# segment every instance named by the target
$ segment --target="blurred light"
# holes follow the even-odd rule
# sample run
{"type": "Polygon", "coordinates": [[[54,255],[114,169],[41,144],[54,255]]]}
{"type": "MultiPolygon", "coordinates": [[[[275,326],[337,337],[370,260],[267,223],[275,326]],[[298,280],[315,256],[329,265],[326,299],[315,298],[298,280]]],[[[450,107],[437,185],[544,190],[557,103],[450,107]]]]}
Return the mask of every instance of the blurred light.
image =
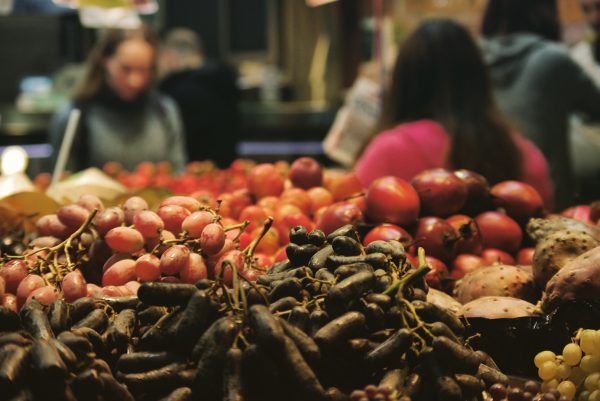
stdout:
{"type": "Polygon", "coordinates": [[[18,173],[22,173],[26,170],[28,162],[28,158],[27,154],[25,150],[19,146],[9,146],[5,148],[0,157],[1,159],[0,170],[3,175],[8,175],[18,173]]]}

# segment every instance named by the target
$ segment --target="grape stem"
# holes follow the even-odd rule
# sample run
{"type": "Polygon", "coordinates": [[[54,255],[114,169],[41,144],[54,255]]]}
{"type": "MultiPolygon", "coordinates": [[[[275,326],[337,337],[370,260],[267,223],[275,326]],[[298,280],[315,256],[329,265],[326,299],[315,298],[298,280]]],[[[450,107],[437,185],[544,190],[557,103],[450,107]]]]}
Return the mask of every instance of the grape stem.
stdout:
{"type": "Polygon", "coordinates": [[[250,257],[254,255],[255,250],[258,244],[266,234],[271,227],[273,222],[273,217],[269,216],[265,222],[263,226],[263,228],[259,236],[252,241],[246,248],[243,252],[248,256],[250,257]]]}
{"type": "Polygon", "coordinates": [[[426,263],[424,249],[420,246],[418,250],[419,263],[419,267],[414,271],[409,274],[405,275],[402,279],[396,280],[382,293],[386,295],[397,294],[397,297],[401,297],[404,292],[405,288],[409,286],[415,282],[419,279],[425,276],[431,269],[430,265],[426,263]]]}

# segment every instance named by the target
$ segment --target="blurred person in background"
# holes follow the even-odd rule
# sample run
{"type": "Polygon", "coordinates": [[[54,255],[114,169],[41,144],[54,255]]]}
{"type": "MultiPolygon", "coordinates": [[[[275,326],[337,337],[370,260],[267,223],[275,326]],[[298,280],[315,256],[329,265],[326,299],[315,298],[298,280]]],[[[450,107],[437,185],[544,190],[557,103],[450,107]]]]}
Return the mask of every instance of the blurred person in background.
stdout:
{"type": "Polygon", "coordinates": [[[517,179],[528,183],[538,190],[547,206],[551,206],[552,186],[544,156],[532,143],[511,130],[498,109],[494,100],[490,80],[479,49],[475,41],[464,27],[453,21],[442,19],[426,21],[404,41],[399,50],[393,73],[391,85],[386,94],[379,128],[359,159],[355,167],[358,178],[365,186],[378,177],[392,175],[409,180],[425,169],[441,167],[456,169],[466,168],[483,175],[493,184],[504,180],[517,179]]]}
{"type": "Polygon", "coordinates": [[[205,57],[201,40],[194,31],[184,28],[175,28],[167,33],[161,45],[159,61],[159,69],[161,77],[160,89],[176,101],[181,111],[186,135],[188,158],[192,160],[212,160],[221,168],[227,167],[236,157],[236,146],[239,139],[240,115],[238,107],[239,97],[236,73],[228,67],[205,57]]]}
{"type": "Polygon", "coordinates": [[[85,71],[73,94],[71,102],[54,116],[50,132],[54,165],[60,148],[70,112],[74,108],[79,108],[82,112],[78,128],[71,151],[67,168],[73,171],[92,166],[101,167],[108,161],[117,161],[130,171],[140,163],[146,161],[154,162],[169,161],[175,170],[183,170],[186,162],[185,141],[181,120],[175,101],[153,90],[152,85],[155,74],[156,37],[147,27],[135,30],[108,30],[103,33],[91,51],[86,61],[85,71]]]}
{"type": "Polygon", "coordinates": [[[580,113],[593,120],[600,120],[600,91],[580,66],[571,59],[567,51],[557,43],[560,39],[560,28],[556,0],[489,0],[483,19],[482,28],[484,57],[490,69],[495,95],[500,108],[521,133],[538,145],[549,162],[551,176],[555,185],[555,206],[560,210],[574,204],[578,191],[570,155],[569,122],[571,114],[580,113]]]}
{"type": "MultiPolygon", "coordinates": [[[[571,154],[574,164],[574,170],[579,187],[582,202],[592,201],[600,198],[600,124],[590,124],[578,116],[572,116],[571,123],[571,154]]],[[[593,80],[596,86],[600,87],[600,0],[578,0],[589,27],[584,39],[574,45],[571,50],[571,56],[593,80]]]]}

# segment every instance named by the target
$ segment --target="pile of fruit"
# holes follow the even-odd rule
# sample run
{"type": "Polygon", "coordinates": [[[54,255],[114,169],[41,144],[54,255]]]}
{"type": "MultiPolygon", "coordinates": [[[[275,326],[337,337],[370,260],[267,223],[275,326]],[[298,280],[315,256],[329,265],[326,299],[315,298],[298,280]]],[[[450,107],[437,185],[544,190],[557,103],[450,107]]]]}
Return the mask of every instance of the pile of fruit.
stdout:
{"type": "Polygon", "coordinates": [[[217,170],[209,164],[193,164],[183,176],[172,177],[166,166],[143,165],[135,173],[113,172],[132,187],[158,186],[191,196],[169,196],[154,204],[134,195],[112,204],[89,195],[36,220],[36,233],[14,233],[5,238],[0,269],[0,362],[10,362],[0,373],[0,391],[20,399],[48,399],[47,388],[59,399],[279,400],[284,397],[301,400],[470,400],[488,396],[497,400],[576,399],[572,386],[563,380],[565,364],[555,364],[561,375],[548,379],[542,388],[533,383],[515,386],[488,355],[471,347],[478,343],[464,323],[476,318],[511,319],[552,312],[572,298],[597,299],[600,241],[597,205],[566,210],[567,219],[546,215],[542,199],[530,185],[510,180],[490,187],[484,177],[470,171],[428,170],[409,181],[383,176],[364,189],[353,174],[324,173],[316,161],[303,157],[290,166],[236,162],[229,170],[217,170]],[[52,379],[47,387],[32,385],[52,379]]]}

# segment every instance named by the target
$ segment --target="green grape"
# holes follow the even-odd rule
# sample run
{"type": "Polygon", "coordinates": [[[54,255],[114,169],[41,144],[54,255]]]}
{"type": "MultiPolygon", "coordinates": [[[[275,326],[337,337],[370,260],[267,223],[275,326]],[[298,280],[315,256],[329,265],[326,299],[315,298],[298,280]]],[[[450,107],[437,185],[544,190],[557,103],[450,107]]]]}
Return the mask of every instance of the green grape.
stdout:
{"type": "Polygon", "coordinates": [[[557,379],[551,379],[553,380],[545,381],[543,382],[541,386],[541,392],[544,393],[556,388],[558,388],[557,387],[559,383],[557,379]]]}
{"type": "Polygon", "coordinates": [[[553,361],[546,361],[540,366],[538,370],[538,374],[541,379],[545,381],[547,381],[551,380],[555,378],[557,373],[558,367],[557,363],[553,361]]]}
{"type": "Polygon", "coordinates": [[[574,343],[570,343],[565,346],[562,353],[563,359],[566,364],[570,366],[575,366],[579,364],[582,356],[582,352],[581,348],[578,344],[574,343]]]}
{"type": "Polygon", "coordinates": [[[534,363],[537,368],[541,368],[542,364],[548,361],[553,361],[557,358],[556,357],[555,353],[551,351],[540,351],[534,358],[534,363]]]}
{"type": "Polygon", "coordinates": [[[577,401],[588,401],[590,394],[590,392],[586,390],[580,393],[578,398],[577,401]]]}
{"type": "Polygon", "coordinates": [[[558,365],[556,376],[557,378],[562,380],[567,379],[570,377],[571,373],[571,367],[563,363],[562,363],[558,365]]]}
{"type": "Polygon", "coordinates": [[[596,339],[596,331],[587,329],[581,332],[580,339],[580,346],[582,350],[586,354],[591,354],[595,351],[597,342],[596,339]]]}
{"type": "Polygon", "coordinates": [[[591,355],[586,355],[581,358],[580,366],[583,371],[588,373],[592,373],[600,371],[600,358],[599,356],[591,355]]]}
{"type": "Polygon", "coordinates": [[[575,395],[576,391],[576,387],[574,383],[570,381],[567,380],[562,382],[557,386],[557,390],[559,391],[561,395],[565,396],[569,401],[573,399],[575,395]]]}
{"type": "Polygon", "coordinates": [[[594,391],[590,393],[588,398],[587,401],[600,401],[600,390],[594,390],[594,391]]]}
{"type": "Polygon", "coordinates": [[[598,381],[599,378],[600,380],[600,373],[592,373],[586,377],[584,381],[584,385],[585,389],[591,392],[597,389],[598,381]]]}

